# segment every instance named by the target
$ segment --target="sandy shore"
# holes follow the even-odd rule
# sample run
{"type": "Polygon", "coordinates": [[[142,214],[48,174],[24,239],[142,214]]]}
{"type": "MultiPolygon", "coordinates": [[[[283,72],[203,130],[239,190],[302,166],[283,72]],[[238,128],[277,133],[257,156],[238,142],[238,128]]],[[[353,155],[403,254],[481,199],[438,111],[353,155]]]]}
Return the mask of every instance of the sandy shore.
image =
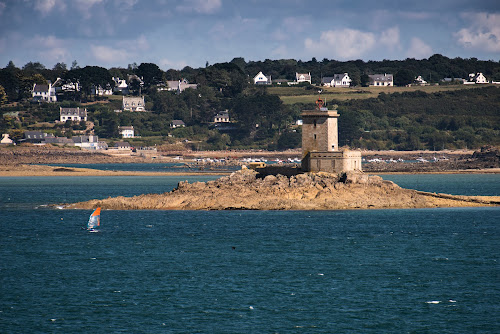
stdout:
{"type": "MultiPolygon", "coordinates": [[[[221,175],[219,176],[229,175],[232,171],[223,171],[219,172],[211,171],[197,171],[195,172],[187,170],[184,172],[153,172],[131,171],[118,171],[102,170],[86,168],[74,168],[40,165],[33,165],[22,164],[18,165],[0,165],[0,177],[40,176],[128,176],[178,176],[201,175],[221,175]]],[[[500,168],[487,169],[458,170],[438,172],[414,172],[410,173],[406,172],[366,172],[370,175],[411,174],[495,174],[500,173],[500,168]]]]}
{"type": "Polygon", "coordinates": [[[47,176],[70,176],[74,177],[85,176],[177,176],[200,175],[219,175],[221,176],[230,174],[230,172],[215,172],[211,171],[203,172],[151,172],[129,171],[114,171],[83,168],[74,168],[39,165],[10,165],[8,166],[0,166],[0,177],[8,177],[47,176]]]}
{"type": "MultiPolygon", "coordinates": [[[[194,172],[187,170],[184,172],[154,172],[132,171],[118,171],[102,170],[86,168],[74,168],[39,165],[28,165],[23,164],[19,165],[0,165],[0,177],[43,176],[127,176],[178,176],[201,175],[218,175],[222,176],[231,174],[231,171],[223,171],[219,172],[209,171],[198,171],[194,172]]],[[[372,175],[410,174],[496,174],[500,173],[500,168],[492,168],[488,169],[461,170],[438,172],[415,172],[411,173],[403,172],[367,172],[367,174],[372,175]]]]}

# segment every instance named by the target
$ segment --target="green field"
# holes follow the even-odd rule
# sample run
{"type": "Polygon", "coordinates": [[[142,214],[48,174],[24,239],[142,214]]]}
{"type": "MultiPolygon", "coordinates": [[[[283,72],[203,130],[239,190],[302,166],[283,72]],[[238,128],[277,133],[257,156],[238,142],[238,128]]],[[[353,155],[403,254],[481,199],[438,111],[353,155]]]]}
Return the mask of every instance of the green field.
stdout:
{"type": "Polygon", "coordinates": [[[484,85],[441,85],[439,86],[423,86],[401,87],[361,87],[349,88],[323,87],[315,89],[307,89],[304,87],[270,87],[267,89],[269,94],[278,95],[284,104],[307,103],[314,103],[318,97],[318,90],[322,89],[321,96],[328,100],[334,99],[339,101],[343,101],[353,99],[359,99],[376,98],[381,92],[389,94],[394,93],[398,93],[418,91],[422,91],[426,93],[430,93],[451,91],[478,88],[486,86],[484,85]]]}

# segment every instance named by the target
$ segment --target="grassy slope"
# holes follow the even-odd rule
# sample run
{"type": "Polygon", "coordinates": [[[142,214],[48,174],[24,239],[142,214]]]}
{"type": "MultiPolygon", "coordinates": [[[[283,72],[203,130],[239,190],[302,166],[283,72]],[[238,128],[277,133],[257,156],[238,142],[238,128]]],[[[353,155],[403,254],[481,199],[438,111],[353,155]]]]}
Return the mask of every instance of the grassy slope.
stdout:
{"type": "MultiPolygon", "coordinates": [[[[443,91],[451,91],[484,87],[484,85],[447,85],[443,86],[423,86],[401,87],[359,87],[353,88],[321,87],[322,92],[321,96],[329,100],[334,99],[339,101],[343,101],[353,99],[359,99],[376,98],[382,92],[387,93],[421,91],[428,93],[431,93],[443,91]]],[[[308,90],[303,87],[290,87],[268,87],[268,93],[270,94],[279,95],[284,104],[306,103],[313,103],[317,100],[318,96],[317,90],[313,89],[308,90]]]]}

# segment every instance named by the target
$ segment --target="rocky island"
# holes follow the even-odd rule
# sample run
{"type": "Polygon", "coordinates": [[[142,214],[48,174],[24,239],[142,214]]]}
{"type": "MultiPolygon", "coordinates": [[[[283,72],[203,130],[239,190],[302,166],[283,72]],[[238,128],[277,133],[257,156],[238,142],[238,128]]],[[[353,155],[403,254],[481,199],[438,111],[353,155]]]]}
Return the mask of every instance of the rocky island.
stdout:
{"type": "Polygon", "coordinates": [[[315,173],[304,173],[290,176],[276,175],[261,176],[255,170],[243,169],[213,181],[189,183],[185,181],[179,183],[177,187],[170,192],[162,194],[148,194],[131,197],[117,197],[65,205],[65,208],[90,209],[97,207],[116,210],[330,210],[353,209],[422,208],[475,206],[500,206],[500,196],[460,196],[429,193],[408,189],[404,189],[392,182],[384,180],[378,176],[370,176],[361,172],[349,172],[336,174],[323,172],[315,173]]]}

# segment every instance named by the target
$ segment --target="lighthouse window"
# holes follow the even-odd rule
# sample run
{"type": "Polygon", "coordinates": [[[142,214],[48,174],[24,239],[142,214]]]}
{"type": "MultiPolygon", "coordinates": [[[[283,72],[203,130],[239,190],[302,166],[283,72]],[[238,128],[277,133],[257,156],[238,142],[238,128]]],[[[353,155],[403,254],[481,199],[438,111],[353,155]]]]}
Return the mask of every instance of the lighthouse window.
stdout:
{"type": "Polygon", "coordinates": [[[317,121],[315,119],[314,121],[314,127],[318,126],[317,125],[317,121]]]}
{"type": "Polygon", "coordinates": [[[314,139],[315,141],[317,136],[316,135],[316,134],[313,135],[314,139]]]}

